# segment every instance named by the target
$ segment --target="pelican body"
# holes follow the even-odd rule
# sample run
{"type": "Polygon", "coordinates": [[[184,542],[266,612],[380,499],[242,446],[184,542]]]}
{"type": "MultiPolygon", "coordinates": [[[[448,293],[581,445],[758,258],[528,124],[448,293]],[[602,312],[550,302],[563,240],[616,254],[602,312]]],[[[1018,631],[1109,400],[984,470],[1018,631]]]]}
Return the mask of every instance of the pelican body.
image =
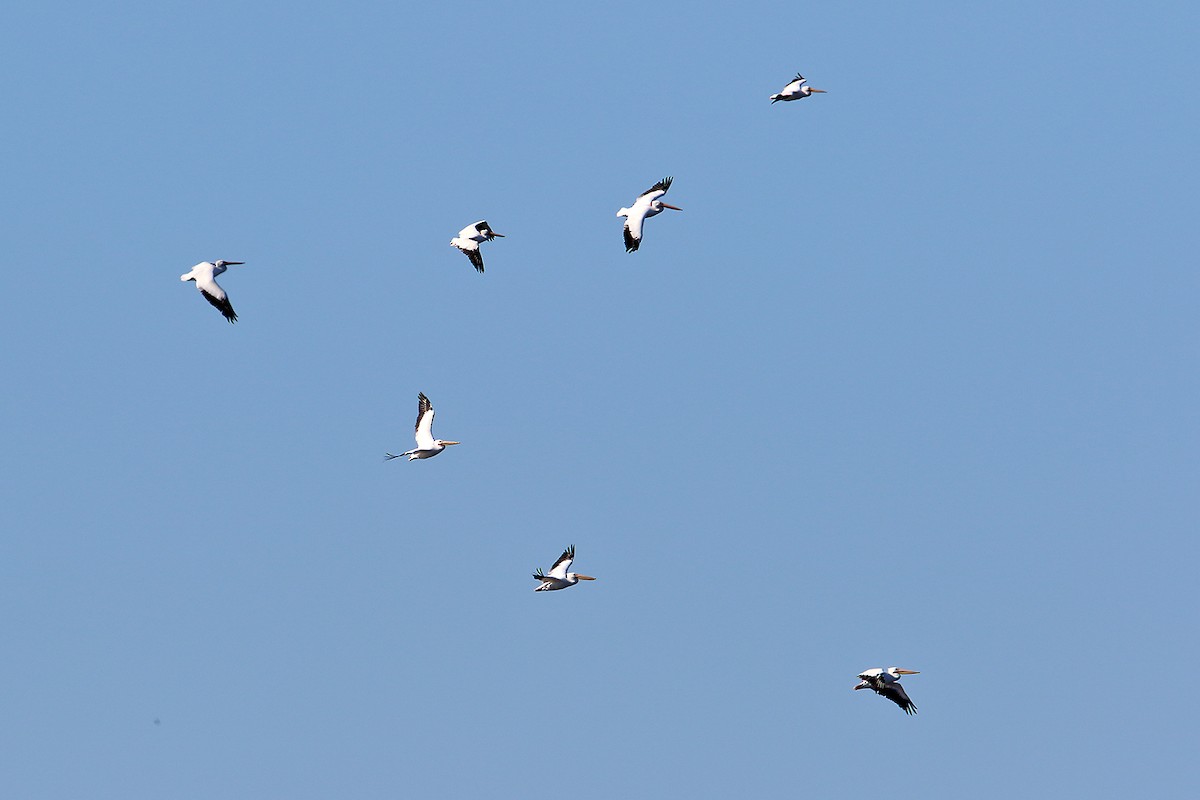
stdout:
{"type": "Polygon", "coordinates": [[[494,232],[485,220],[481,220],[461,230],[458,235],[450,240],[450,244],[464,253],[479,273],[484,273],[484,265],[479,243],[491,241],[495,238],[504,238],[504,235],[494,232]]]}
{"type": "Polygon", "coordinates": [[[205,299],[222,313],[229,323],[236,323],[237,315],[234,310],[225,291],[216,283],[215,277],[225,272],[229,265],[240,265],[245,262],[218,260],[214,262],[202,262],[196,265],[187,273],[179,277],[182,282],[194,281],[200,293],[205,299]]]}
{"type": "Polygon", "coordinates": [[[665,209],[681,211],[681,208],[663,202],[660,198],[664,196],[673,182],[673,178],[668,176],[638,196],[632,207],[619,209],[615,216],[626,218],[623,231],[626,251],[630,253],[637,251],[640,245],[644,220],[660,213],[665,209]]]}
{"type": "Polygon", "coordinates": [[[533,577],[542,582],[534,591],[551,591],[564,589],[574,585],[581,580],[593,581],[594,577],[568,571],[573,561],[576,549],[572,545],[565,549],[553,566],[550,572],[546,574],[539,568],[533,573],[533,577]]]}
{"type": "Polygon", "coordinates": [[[779,93],[771,95],[770,99],[773,104],[778,101],[792,101],[808,97],[814,93],[825,93],[826,90],[816,89],[808,86],[805,78],[797,72],[796,77],[783,88],[779,93]]]}
{"type": "Polygon", "coordinates": [[[868,688],[895,703],[909,715],[916,714],[916,708],[899,681],[900,676],[918,674],[920,672],[894,667],[869,669],[858,675],[860,683],[852,688],[856,690],[868,688]]]}
{"type": "Polygon", "coordinates": [[[436,439],[432,437],[432,425],[435,413],[430,401],[423,393],[418,393],[419,406],[418,415],[415,426],[415,435],[416,447],[412,450],[396,455],[389,453],[385,454],[386,461],[407,455],[409,461],[417,459],[426,459],[437,455],[443,451],[447,446],[459,444],[461,442],[436,439]]]}

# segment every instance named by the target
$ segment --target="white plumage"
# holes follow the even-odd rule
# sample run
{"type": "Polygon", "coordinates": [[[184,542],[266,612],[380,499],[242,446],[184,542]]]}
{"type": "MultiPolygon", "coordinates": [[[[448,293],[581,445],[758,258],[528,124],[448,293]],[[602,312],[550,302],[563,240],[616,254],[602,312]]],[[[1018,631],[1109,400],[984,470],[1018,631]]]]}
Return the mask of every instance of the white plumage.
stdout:
{"type": "Polygon", "coordinates": [[[396,455],[389,453],[385,454],[385,460],[389,460],[408,455],[409,460],[430,458],[442,452],[447,446],[459,444],[461,442],[435,439],[432,434],[432,425],[435,413],[430,400],[421,392],[418,397],[419,402],[418,415],[415,425],[415,437],[416,447],[412,450],[396,455]]]}
{"type": "Polygon", "coordinates": [[[637,251],[641,243],[644,220],[661,213],[664,208],[681,211],[679,207],[662,202],[660,198],[666,194],[672,183],[673,177],[666,177],[644,192],[638,197],[632,207],[619,209],[616,215],[626,217],[623,232],[626,251],[631,253],[637,251]]]}
{"type": "Polygon", "coordinates": [[[574,585],[580,580],[595,580],[594,577],[568,571],[573,561],[576,549],[572,545],[565,549],[553,566],[549,573],[545,573],[539,568],[533,573],[533,577],[542,582],[534,591],[547,591],[560,590],[574,585]]]}
{"type": "Polygon", "coordinates": [[[869,669],[858,675],[860,683],[852,688],[856,690],[868,688],[895,703],[908,714],[916,714],[916,708],[899,681],[900,676],[904,675],[919,674],[919,672],[900,668],[894,667],[869,669]]]}
{"type": "Polygon", "coordinates": [[[494,232],[485,220],[481,220],[471,225],[466,227],[459,232],[458,236],[451,239],[450,244],[464,253],[479,273],[484,273],[484,265],[479,243],[486,241],[492,241],[495,237],[504,238],[504,235],[494,232]]]}
{"type": "Polygon", "coordinates": [[[796,77],[790,82],[778,93],[770,96],[772,104],[778,101],[793,101],[807,97],[814,93],[825,93],[825,90],[813,88],[807,85],[806,79],[801,75],[797,73],[796,77]]]}
{"type": "Polygon", "coordinates": [[[221,312],[228,322],[233,323],[237,321],[237,317],[226,293],[216,282],[215,277],[225,272],[229,265],[240,265],[245,262],[218,260],[214,262],[202,262],[194,266],[191,270],[180,277],[181,282],[194,281],[199,291],[206,300],[221,312]]]}

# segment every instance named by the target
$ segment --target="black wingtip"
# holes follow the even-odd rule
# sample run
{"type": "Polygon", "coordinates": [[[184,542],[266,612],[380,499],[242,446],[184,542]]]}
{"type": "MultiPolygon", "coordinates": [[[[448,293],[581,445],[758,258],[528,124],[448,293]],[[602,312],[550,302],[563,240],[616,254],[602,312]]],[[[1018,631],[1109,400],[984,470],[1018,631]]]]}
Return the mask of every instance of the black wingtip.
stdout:
{"type": "Polygon", "coordinates": [[[625,243],[627,253],[632,253],[637,251],[640,245],[640,239],[635,239],[632,235],[628,226],[624,226],[623,229],[624,245],[625,243]]]}

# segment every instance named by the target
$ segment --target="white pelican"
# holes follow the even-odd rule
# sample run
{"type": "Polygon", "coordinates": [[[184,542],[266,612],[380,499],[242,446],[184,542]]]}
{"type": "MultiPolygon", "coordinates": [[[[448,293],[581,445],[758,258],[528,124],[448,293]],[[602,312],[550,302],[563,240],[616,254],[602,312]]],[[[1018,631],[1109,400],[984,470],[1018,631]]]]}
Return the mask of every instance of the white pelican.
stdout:
{"type": "Polygon", "coordinates": [[[637,252],[641,242],[643,221],[662,212],[664,208],[681,211],[682,209],[659,200],[668,191],[673,181],[673,177],[666,177],[644,192],[637,198],[632,208],[621,208],[616,215],[626,217],[624,228],[624,240],[627,252],[637,252]]]}
{"type": "Polygon", "coordinates": [[[893,666],[885,669],[881,668],[869,669],[858,675],[861,682],[852,688],[856,690],[867,688],[899,705],[906,713],[911,715],[916,713],[916,708],[899,682],[899,677],[903,675],[920,674],[916,671],[901,669],[893,666]]]}
{"type": "Polygon", "coordinates": [[[407,452],[396,455],[389,453],[385,454],[385,460],[389,460],[408,455],[409,460],[430,458],[442,452],[447,446],[459,444],[461,442],[434,439],[431,430],[435,413],[430,401],[423,393],[419,393],[419,411],[415,427],[416,448],[407,452]]]}
{"type": "Polygon", "coordinates": [[[450,244],[464,253],[479,273],[484,273],[484,264],[478,243],[492,240],[497,237],[504,239],[504,235],[494,232],[485,220],[481,220],[461,230],[457,237],[451,239],[450,244]]]}
{"type": "Polygon", "coordinates": [[[199,291],[206,300],[220,311],[230,323],[236,322],[237,316],[225,292],[215,281],[215,277],[225,272],[229,265],[240,265],[246,262],[218,260],[214,262],[202,262],[196,265],[187,273],[180,277],[181,282],[194,281],[199,291]]]}
{"type": "Polygon", "coordinates": [[[544,574],[540,568],[533,573],[533,577],[542,582],[534,591],[549,591],[563,589],[574,585],[580,580],[597,580],[593,577],[568,571],[574,559],[575,549],[573,545],[565,549],[548,574],[544,574]]]}
{"type": "Polygon", "coordinates": [[[778,101],[793,101],[807,97],[814,93],[826,93],[826,90],[816,89],[808,86],[805,78],[797,72],[796,77],[783,88],[780,93],[771,95],[770,98],[772,104],[778,101]]]}

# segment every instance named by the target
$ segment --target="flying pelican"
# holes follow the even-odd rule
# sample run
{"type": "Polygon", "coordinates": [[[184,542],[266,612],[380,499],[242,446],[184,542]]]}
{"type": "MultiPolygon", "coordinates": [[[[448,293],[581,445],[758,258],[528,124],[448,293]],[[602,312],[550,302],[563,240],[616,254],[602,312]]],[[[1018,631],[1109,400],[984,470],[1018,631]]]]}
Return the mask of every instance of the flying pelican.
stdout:
{"type": "Polygon", "coordinates": [[[885,669],[881,668],[869,669],[858,675],[861,683],[853,687],[856,690],[868,688],[895,703],[907,713],[911,715],[916,713],[916,708],[899,682],[899,677],[903,675],[920,674],[916,671],[901,669],[893,666],[885,669]]]}
{"type": "Polygon", "coordinates": [[[573,561],[575,554],[575,549],[573,544],[564,550],[548,574],[544,574],[540,567],[533,573],[533,577],[542,582],[534,591],[550,591],[563,589],[574,585],[580,580],[597,580],[593,577],[568,571],[573,561]]]}
{"type": "Polygon", "coordinates": [[[771,95],[770,99],[773,104],[778,101],[793,101],[807,97],[814,93],[826,93],[826,90],[816,89],[808,86],[805,78],[797,72],[796,77],[783,88],[780,93],[771,95]]]}
{"type": "Polygon", "coordinates": [[[196,265],[187,273],[180,277],[181,282],[195,281],[199,291],[206,300],[220,311],[230,323],[236,322],[237,316],[225,292],[215,281],[215,277],[225,272],[228,266],[245,264],[245,262],[218,260],[214,262],[202,262],[196,265]]]}
{"type": "Polygon", "coordinates": [[[430,401],[423,393],[419,393],[419,411],[415,427],[416,448],[407,452],[396,455],[389,453],[385,454],[385,461],[408,455],[409,460],[430,458],[440,453],[449,445],[456,445],[461,442],[436,439],[433,438],[431,430],[435,413],[430,401]]]}
{"type": "Polygon", "coordinates": [[[659,199],[667,193],[674,178],[666,177],[644,192],[637,198],[632,208],[621,208],[616,215],[626,217],[624,228],[624,240],[627,252],[631,253],[637,251],[641,243],[643,221],[662,212],[664,208],[681,211],[678,207],[667,204],[659,199]]]}
{"type": "Polygon", "coordinates": [[[485,220],[481,220],[461,230],[457,237],[451,239],[450,244],[464,253],[479,273],[484,273],[484,264],[478,243],[492,240],[497,237],[504,239],[504,235],[494,232],[485,220]]]}

